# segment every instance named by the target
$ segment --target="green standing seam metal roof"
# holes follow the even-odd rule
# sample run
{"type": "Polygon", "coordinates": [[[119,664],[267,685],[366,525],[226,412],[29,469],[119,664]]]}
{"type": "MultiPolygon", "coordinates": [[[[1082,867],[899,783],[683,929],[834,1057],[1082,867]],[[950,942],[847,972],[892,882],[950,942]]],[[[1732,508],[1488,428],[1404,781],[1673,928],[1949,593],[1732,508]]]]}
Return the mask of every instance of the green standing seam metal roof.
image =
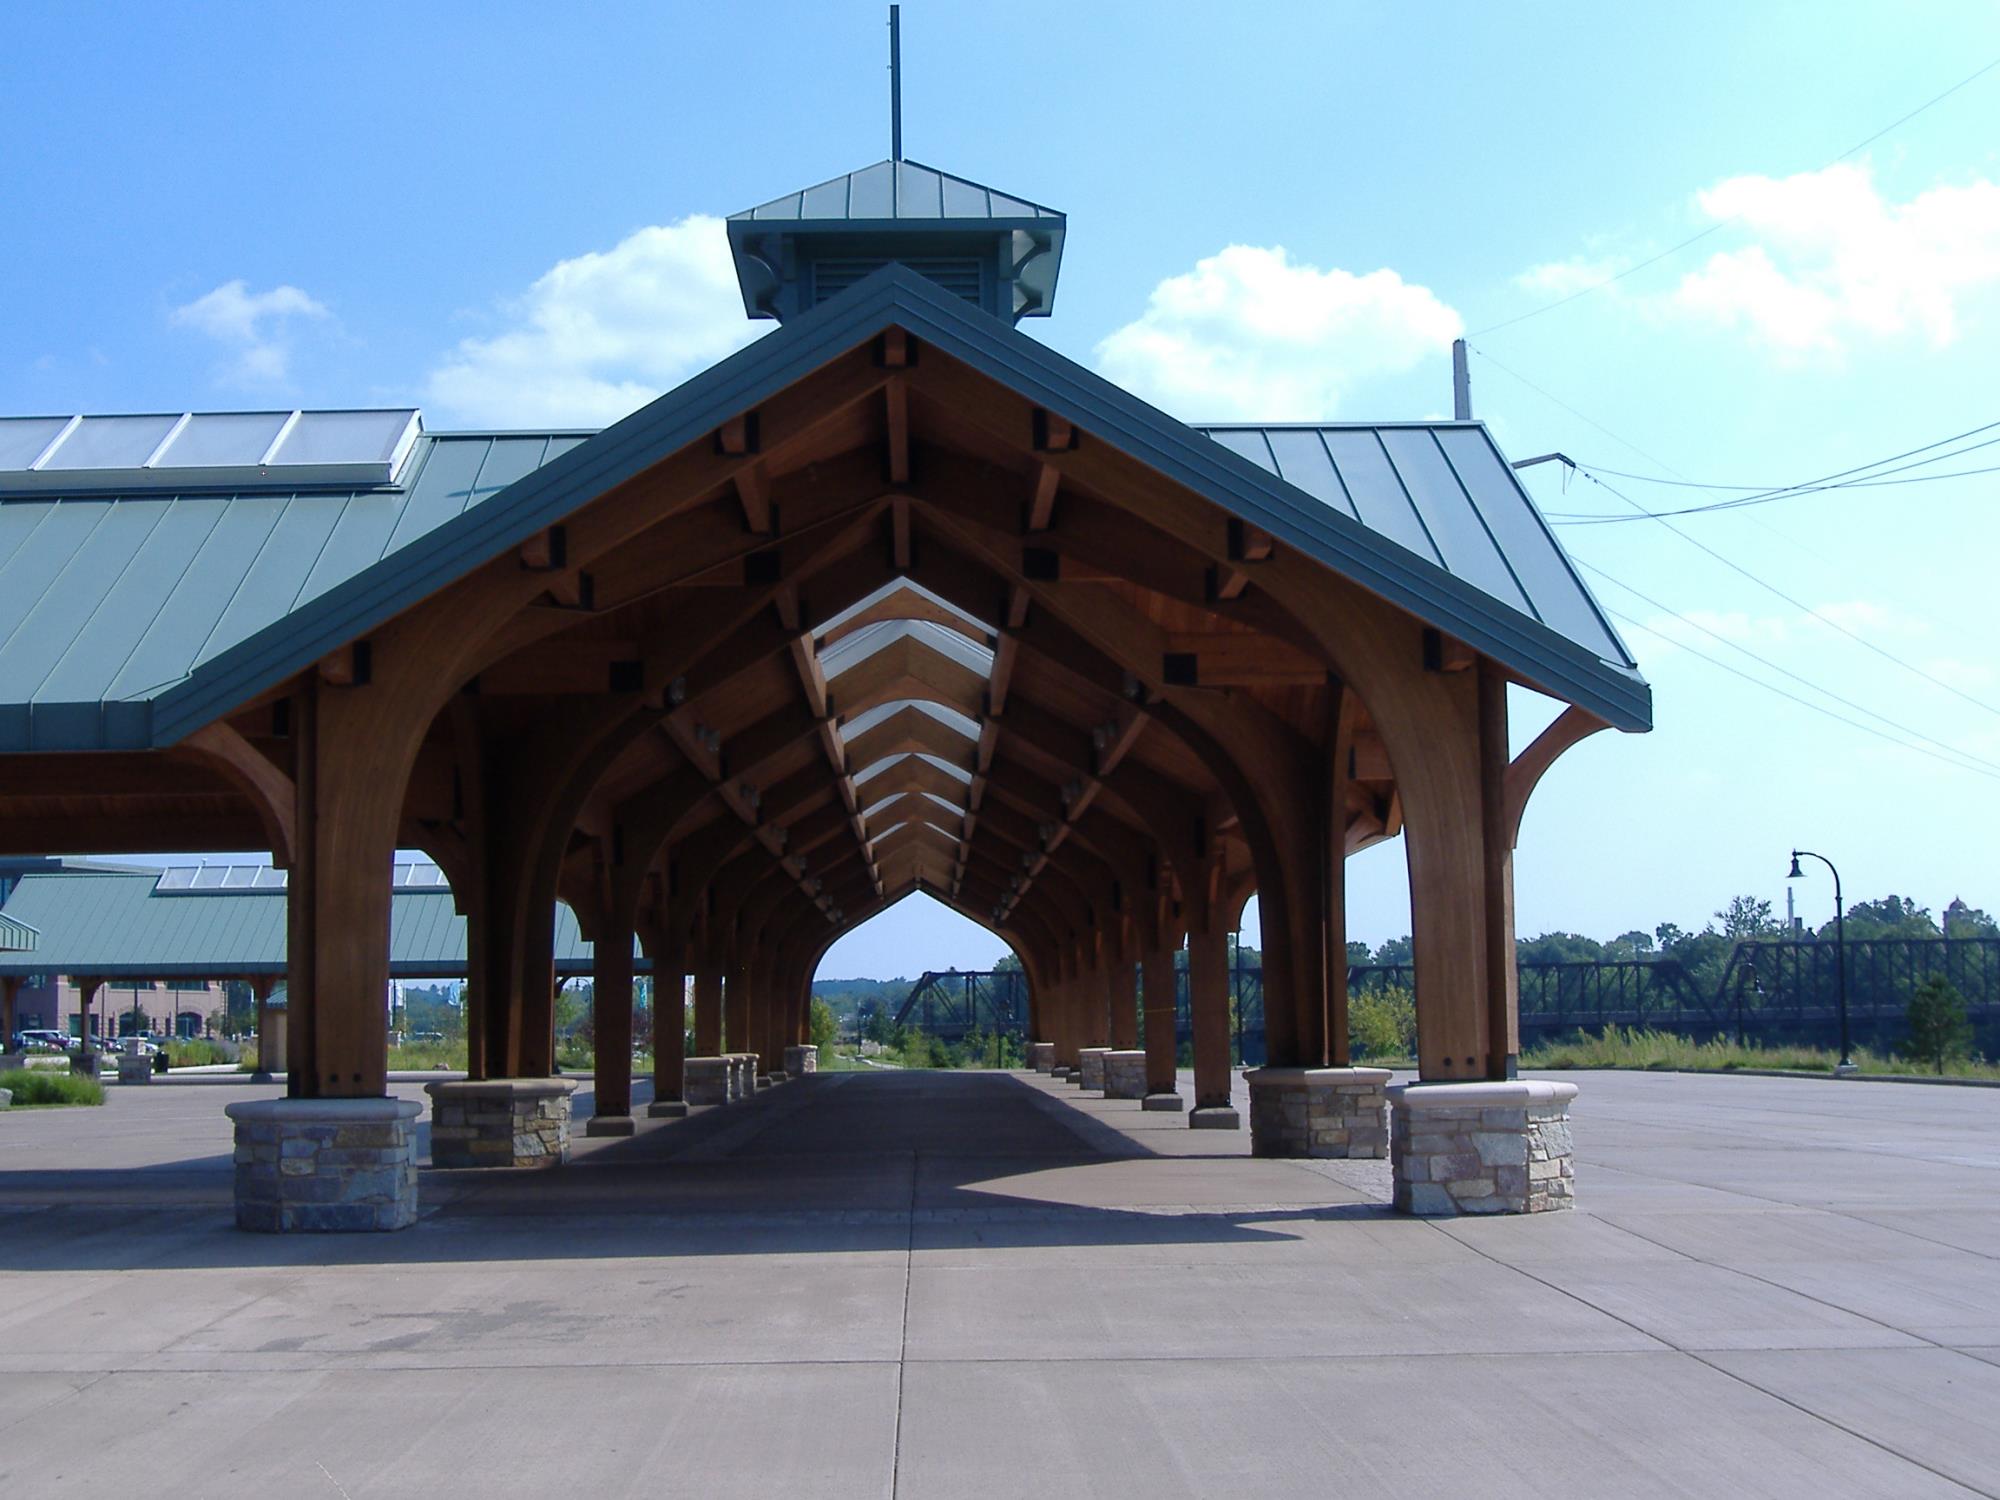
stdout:
{"type": "Polygon", "coordinates": [[[0,499],[0,751],[169,746],[442,587],[891,326],[900,327],[1352,580],[1624,730],[1651,728],[1651,692],[1481,423],[1195,428],[1176,420],[903,267],[891,264],[598,434],[428,436],[403,489],[368,494],[0,499]]]}
{"type": "MultiPolygon", "coordinates": [[[[76,869],[23,874],[0,914],[0,922],[31,925],[41,939],[32,953],[7,952],[0,943],[0,974],[43,972],[154,979],[282,976],[286,969],[286,897],[283,885],[231,888],[175,889],[160,872],[76,869]]],[[[391,907],[390,976],[396,979],[462,977],[465,973],[465,919],[455,909],[450,889],[441,883],[415,888],[397,885],[391,907]]],[[[554,950],[556,971],[565,978],[591,973],[592,952],[568,906],[557,905],[554,950]]],[[[650,962],[637,958],[639,972],[650,972],[650,962]]]]}
{"type": "Polygon", "coordinates": [[[0,912],[0,953],[26,953],[35,951],[38,945],[39,935],[38,930],[24,922],[0,912]]]}

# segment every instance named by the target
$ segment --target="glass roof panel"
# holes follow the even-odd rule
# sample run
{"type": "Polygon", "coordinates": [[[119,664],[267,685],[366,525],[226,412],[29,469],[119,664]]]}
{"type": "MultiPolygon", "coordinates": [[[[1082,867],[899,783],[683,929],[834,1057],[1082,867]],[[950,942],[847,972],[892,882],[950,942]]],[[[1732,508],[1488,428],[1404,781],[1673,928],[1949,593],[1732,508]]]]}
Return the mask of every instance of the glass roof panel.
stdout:
{"type": "Polygon", "coordinates": [[[70,422],[68,417],[0,417],[0,470],[26,469],[47,447],[49,443],[70,422]]]}
{"type": "Polygon", "coordinates": [[[194,413],[154,463],[157,468],[249,466],[257,466],[292,413],[288,412],[194,413]]]}
{"type": "Polygon", "coordinates": [[[850,177],[849,217],[856,219],[888,219],[893,217],[893,193],[892,163],[884,161],[857,172],[850,177]]]}
{"type": "Polygon", "coordinates": [[[180,418],[179,414],[150,415],[86,416],[55,450],[43,467],[43,471],[68,471],[114,468],[140,468],[180,418]]]}
{"type": "Polygon", "coordinates": [[[273,462],[286,465],[333,463],[384,463],[393,458],[409,433],[417,413],[412,409],[304,412],[275,454],[273,462]]]}
{"type": "Polygon", "coordinates": [[[899,174],[897,210],[898,218],[938,218],[942,211],[940,173],[907,161],[897,163],[899,174]]]}

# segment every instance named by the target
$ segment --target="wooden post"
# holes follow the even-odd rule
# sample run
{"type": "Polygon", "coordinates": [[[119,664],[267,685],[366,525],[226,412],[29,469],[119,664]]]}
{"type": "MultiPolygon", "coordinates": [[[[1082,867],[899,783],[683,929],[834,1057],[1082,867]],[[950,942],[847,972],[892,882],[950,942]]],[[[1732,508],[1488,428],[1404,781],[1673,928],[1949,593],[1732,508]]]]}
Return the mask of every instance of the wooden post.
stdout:
{"type": "Polygon", "coordinates": [[[1188,937],[1190,996],[1193,1036],[1196,1110],[1230,1108],[1232,1071],[1228,1003],[1229,984],[1227,934],[1212,922],[1198,925],[1188,937]]]}
{"type": "Polygon", "coordinates": [[[1136,973],[1135,966],[1125,945],[1120,941],[1110,962],[1108,992],[1110,1011],[1110,1028],[1109,1045],[1118,1050],[1134,1050],[1139,1044],[1136,973]]]}
{"type": "Polygon", "coordinates": [[[683,1093],[686,1046],[686,1007],[685,962],[680,944],[649,935],[646,946],[653,963],[654,1101],[681,1099],[683,1093]]]}
{"type": "Polygon", "coordinates": [[[595,1116],[601,1118],[630,1116],[632,1110],[633,960],[633,929],[621,915],[608,914],[593,942],[593,995],[592,1002],[595,1058],[595,1116]]]}
{"type": "Polygon", "coordinates": [[[1143,961],[1144,972],[1145,1048],[1147,1055],[1147,1091],[1150,1096],[1176,1093],[1178,1064],[1175,949],[1167,947],[1164,939],[1145,953],[1143,961]]]}
{"type": "Polygon", "coordinates": [[[705,952],[699,958],[695,971],[694,990],[696,1055],[706,1057],[718,1056],[722,1050],[723,975],[721,966],[713,953],[705,952]]]}
{"type": "Polygon", "coordinates": [[[1513,833],[1505,782],[1510,757],[1506,684],[1494,664],[1482,657],[1478,665],[1481,827],[1484,850],[1484,909],[1485,917],[1487,1034],[1486,1077],[1502,1080],[1516,1076],[1519,1047],[1518,986],[1515,945],[1513,833]]]}
{"type": "Polygon", "coordinates": [[[80,1051],[97,1051],[91,1024],[91,1006],[97,994],[104,986],[104,980],[100,977],[73,975],[72,982],[78,989],[80,1051]]]}
{"type": "Polygon", "coordinates": [[[258,1041],[258,1074],[272,1075],[284,1069],[284,1059],[272,1026],[269,999],[275,988],[275,977],[270,975],[254,975],[250,980],[254,1002],[254,1026],[258,1041]]]}
{"type": "Polygon", "coordinates": [[[17,996],[22,983],[21,975],[0,976],[0,1051],[12,1051],[17,1021],[17,996]]]}
{"type": "Polygon", "coordinates": [[[723,1007],[724,1026],[723,1047],[728,1053],[752,1052],[754,1045],[750,1030],[750,966],[747,954],[740,951],[733,953],[726,971],[723,1007]]]}

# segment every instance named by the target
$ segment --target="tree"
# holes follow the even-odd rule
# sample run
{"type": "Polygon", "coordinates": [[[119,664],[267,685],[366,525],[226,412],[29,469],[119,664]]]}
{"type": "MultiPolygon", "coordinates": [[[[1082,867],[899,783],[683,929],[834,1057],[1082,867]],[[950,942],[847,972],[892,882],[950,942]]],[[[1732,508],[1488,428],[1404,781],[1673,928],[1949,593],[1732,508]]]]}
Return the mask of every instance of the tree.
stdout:
{"type": "Polygon", "coordinates": [[[1385,940],[1374,953],[1373,963],[1383,966],[1409,965],[1413,960],[1413,940],[1407,935],[1401,938],[1385,940]]]}
{"type": "Polygon", "coordinates": [[[837,1040],[838,1032],[838,1023],[831,1007],[822,999],[815,997],[810,1001],[809,1022],[811,1040],[826,1056],[831,1057],[837,1040]]]}
{"type": "MultiPolygon", "coordinates": [[[[1911,899],[1892,894],[1878,900],[1857,902],[1847,909],[1846,929],[1849,940],[1936,938],[1940,933],[1927,908],[1919,906],[1911,899]]],[[[1834,937],[1836,924],[1830,922],[1819,931],[1822,937],[1834,937]]]]}
{"type": "Polygon", "coordinates": [[[1942,1074],[1947,1061],[1964,1055],[1970,1050],[1971,1032],[1964,1000],[1955,987],[1941,976],[1932,976],[1921,982],[1912,992],[1907,1013],[1911,1039],[1910,1054],[1917,1061],[1934,1065],[1937,1073],[1942,1074]]]}
{"type": "Polygon", "coordinates": [[[1738,895],[1730,899],[1726,907],[1713,915],[1722,923],[1722,933],[1725,938],[1735,941],[1761,936],[1775,931],[1778,924],[1773,920],[1772,902],[1749,895],[1738,895]]]}
{"type": "Polygon", "coordinates": [[[1942,925],[1946,936],[1954,939],[2000,937],[2000,923],[1984,910],[1968,906],[1962,899],[1954,899],[1943,913],[1942,925]]]}

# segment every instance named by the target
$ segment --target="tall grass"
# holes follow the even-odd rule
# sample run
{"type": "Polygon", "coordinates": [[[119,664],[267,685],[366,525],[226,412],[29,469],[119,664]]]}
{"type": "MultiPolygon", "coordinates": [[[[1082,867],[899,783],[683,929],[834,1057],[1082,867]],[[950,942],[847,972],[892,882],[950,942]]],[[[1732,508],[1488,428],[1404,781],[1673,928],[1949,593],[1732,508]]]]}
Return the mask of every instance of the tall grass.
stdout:
{"type": "Polygon", "coordinates": [[[29,1070],[21,1069],[0,1073],[0,1089],[11,1090],[13,1107],[103,1105],[106,1092],[100,1083],[85,1076],[43,1069],[29,1070]]]}
{"type": "MultiPolygon", "coordinates": [[[[1610,1068],[1677,1071],[1721,1071],[1757,1069],[1831,1073],[1839,1059],[1833,1050],[1802,1046],[1758,1046],[1717,1039],[1705,1042],[1661,1031],[1611,1026],[1596,1034],[1583,1033],[1568,1039],[1540,1044],[1521,1053],[1522,1069],[1557,1070],[1610,1068]]],[[[1863,1073],[1908,1074],[1923,1071],[1908,1061],[1856,1048],[1852,1060],[1863,1073]]],[[[1975,1060],[1947,1064],[1946,1076],[2000,1078],[2000,1066],[1975,1060]]]]}

